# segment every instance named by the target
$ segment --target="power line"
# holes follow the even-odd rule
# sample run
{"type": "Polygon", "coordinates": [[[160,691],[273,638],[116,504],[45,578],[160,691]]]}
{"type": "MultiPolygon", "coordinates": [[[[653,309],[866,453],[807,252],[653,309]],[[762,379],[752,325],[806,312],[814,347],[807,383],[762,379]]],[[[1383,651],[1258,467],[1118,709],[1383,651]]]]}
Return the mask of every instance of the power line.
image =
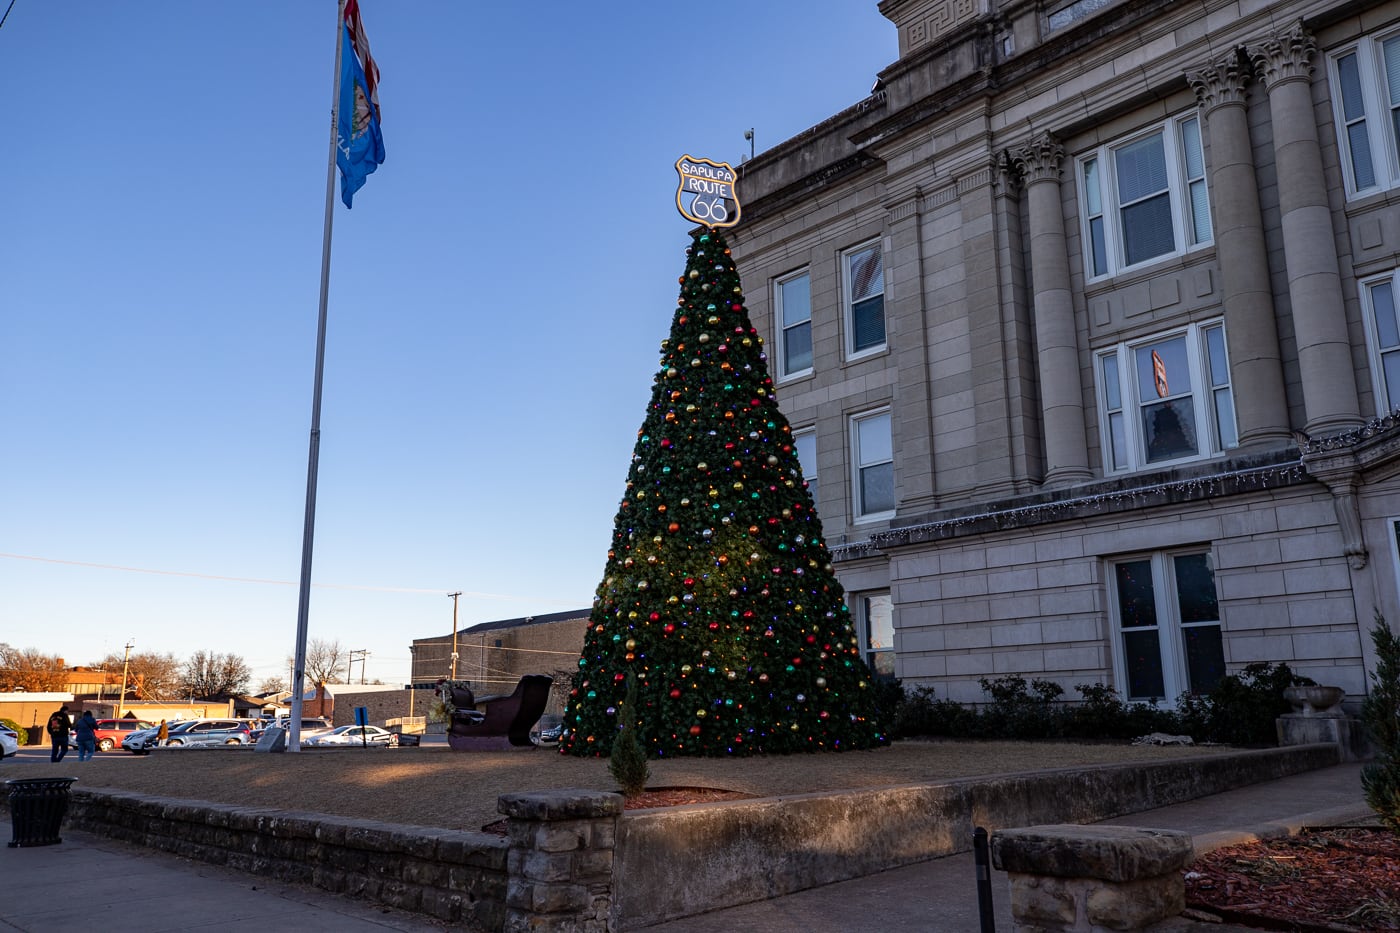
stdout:
{"type": "MultiPolygon", "coordinates": [[[[242,577],[195,572],[145,568],[27,555],[0,553],[0,558],[30,561],[126,572],[166,576],[175,576],[232,582],[285,586],[295,586],[294,581],[242,577]]],[[[435,589],[320,583],[312,583],[315,588],[359,591],[428,594],[440,593],[442,589],[435,589]]],[[[468,597],[509,601],[530,601],[538,598],[474,591],[465,591],[460,594],[468,597]]],[[[544,598],[540,602],[562,605],[576,605],[576,601],[544,598]]]]}

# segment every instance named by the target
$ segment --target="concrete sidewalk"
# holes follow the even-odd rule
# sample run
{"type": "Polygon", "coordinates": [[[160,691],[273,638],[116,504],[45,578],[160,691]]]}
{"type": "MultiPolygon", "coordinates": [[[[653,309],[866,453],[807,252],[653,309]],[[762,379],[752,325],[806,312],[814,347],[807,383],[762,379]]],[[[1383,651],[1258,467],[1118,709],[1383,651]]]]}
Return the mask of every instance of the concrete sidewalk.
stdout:
{"type": "MultiPolygon", "coordinates": [[[[440,930],[448,926],[424,917],[130,846],[85,833],[65,832],[62,845],[22,849],[0,848],[0,931],[79,933],[99,928],[107,931],[246,930],[270,927],[309,931],[440,930]]],[[[979,930],[973,858],[965,853],[767,900],[666,923],[650,928],[667,933],[785,933],[870,930],[957,933],[979,930]]],[[[1370,815],[1360,788],[1359,765],[1349,764],[1266,782],[1186,803],[1106,821],[1110,824],[1182,830],[1193,834],[1199,852],[1250,839],[1286,833],[1301,826],[1337,825],[1370,815]]],[[[1005,874],[993,872],[996,930],[1011,931],[1005,874]]],[[[1202,928],[1221,933],[1243,928],[1217,924],[1202,928]]]]}

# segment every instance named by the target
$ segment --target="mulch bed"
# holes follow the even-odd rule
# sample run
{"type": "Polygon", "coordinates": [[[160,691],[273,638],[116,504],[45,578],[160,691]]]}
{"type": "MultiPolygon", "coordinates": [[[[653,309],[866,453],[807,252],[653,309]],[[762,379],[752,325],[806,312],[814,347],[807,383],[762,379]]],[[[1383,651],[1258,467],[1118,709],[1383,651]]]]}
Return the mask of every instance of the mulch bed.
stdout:
{"type": "MultiPolygon", "coordinates": [[[[624,801],[624,810],[631,810],[666,807],[740,799],[752,799],[755,795],[715,788],[695,787],[659,787],[649,789],[624,801]]],[[[482,831],[503,836],[507,834],[508,820],[502,819],[483,826],[482,831]]]]}
{"type": "Polygon", "coordinates": [[[1222,848],[1197,859],[1185,874],[1188,906],[1209,911],[1227,921],[1263,929],[1334,933],[1368,933],[1400,929],[1400,835],[1381,829],[1341,828],[1311,830],[1294,837],[1222,848]]]}

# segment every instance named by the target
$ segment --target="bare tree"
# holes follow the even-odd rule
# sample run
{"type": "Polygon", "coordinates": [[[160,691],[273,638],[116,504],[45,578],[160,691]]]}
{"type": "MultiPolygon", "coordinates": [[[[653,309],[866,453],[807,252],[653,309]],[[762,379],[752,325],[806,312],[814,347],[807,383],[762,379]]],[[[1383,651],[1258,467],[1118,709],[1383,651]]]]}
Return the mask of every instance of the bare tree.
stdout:
{"type": "MultiPolygon", "coordinates": [[[[180,664],[172,653],[142,652],[131,655],[126,665],[127,675],[127,698],[161,702],[178,698],[181,681],[180,664]]],[[[90,666],[111,671],[123,671],[124,658],[122,654],[112,653],[90,666]]]]}
{"type": "Polygon", "coordinates": [[[190,696],[205,697],[242,693],[246,692],[251,673],[245,661],[238,655],[231,653],[220,654],[216,652],[196,651],[185,664],[181,686],[182,691],[190,696]]]}
{"type": "Polygon", "coordinates": [[[259,684],[257,692],[262,695],[285,692],[287,688],[285,679],[279,676],[270,676],[263,679],[259,684]]]}
{"type": "MultiPolygon", "coordinates": [[[[312,638],[307,647],[305,669],[305,686],[313,687],[321,683],[338,683],[337,677],[348,665],[348,651],[342,647],[339,641],[312,638]]],[[[294,659],[288,657],[287,662],[290,669],[294,664],[294,659]]]]}
{"type": "Polygon", "coordinates": [[[5,643],[0,643],[0,689],[7,691],[45,692],[62,690],[66,683],[67,677],[61,658],[44,654],[34,648],[16,649],[5,643]]]}

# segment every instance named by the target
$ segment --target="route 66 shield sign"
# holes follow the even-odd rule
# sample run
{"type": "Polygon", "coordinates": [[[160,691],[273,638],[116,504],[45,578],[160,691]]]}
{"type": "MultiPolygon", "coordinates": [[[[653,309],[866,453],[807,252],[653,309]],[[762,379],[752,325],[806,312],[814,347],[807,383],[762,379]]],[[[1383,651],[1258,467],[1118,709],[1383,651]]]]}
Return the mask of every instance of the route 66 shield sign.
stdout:
{"type": "Polygon", "coordinates": [[[675,164],[679,177],[676,199],[677,208],[686,219],[698,224],[716,228],[731,227],[739,223],[740,207],[735,190],[736,174],[729,164],[683,155],[675,164]]]}

